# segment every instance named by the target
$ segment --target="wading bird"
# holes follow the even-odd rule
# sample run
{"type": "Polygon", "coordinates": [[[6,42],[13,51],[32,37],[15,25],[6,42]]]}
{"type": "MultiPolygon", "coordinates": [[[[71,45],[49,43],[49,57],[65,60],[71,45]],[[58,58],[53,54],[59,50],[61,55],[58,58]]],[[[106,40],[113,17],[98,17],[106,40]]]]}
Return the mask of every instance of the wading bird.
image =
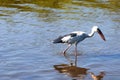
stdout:
{"type": "MultiPolygon", "coordinates": [[[[99,26],[93,26],[93,27],[90,34],[88,34],[82,31],[75,31],[69,34],[63,36],[59,36],[57,39],[53,40],[53,43],[67,43],[68,45],[68,46],[63,52],[63,53],[66,58],[66,52],[72,45],[73,43],[75,46],[75,53],[76,61],[77,61],[77,44],[82,41],[86,38],[89,38],[93,36],[95,32],[98,32],[101,37],[104,41],[106,40],[102,32],[98,27],[99,26]]],[[[76,65],[77,62],[75,62],[76,65]]]]}

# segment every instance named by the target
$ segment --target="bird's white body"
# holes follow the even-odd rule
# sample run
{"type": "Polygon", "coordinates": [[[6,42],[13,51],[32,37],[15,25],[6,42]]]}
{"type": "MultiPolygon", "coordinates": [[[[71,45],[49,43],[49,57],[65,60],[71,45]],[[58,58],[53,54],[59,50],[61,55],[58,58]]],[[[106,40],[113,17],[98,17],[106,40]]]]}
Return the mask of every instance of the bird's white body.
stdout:
{"type": "Polygon", "coordinates": [[[61,40],[66,43],[71,44],[77,43],[83,40],[87,37],[89,36],[84,32],[80,31],[75,31],[69,34],[77,34],[74,36],[68,35],[64,36],[61,40]]]}

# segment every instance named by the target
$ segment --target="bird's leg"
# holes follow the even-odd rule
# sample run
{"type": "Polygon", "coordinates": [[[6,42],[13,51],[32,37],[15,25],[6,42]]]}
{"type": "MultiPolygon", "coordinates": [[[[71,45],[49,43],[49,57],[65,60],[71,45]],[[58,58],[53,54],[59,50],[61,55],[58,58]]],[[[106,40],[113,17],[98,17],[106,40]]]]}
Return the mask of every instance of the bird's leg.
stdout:
{"type": "Polygon", "coordinates": [[[75,66],[77,66],[77,44],[75,44],[75,66]]]}
{"type": "Polygon", "coordinates": [[[71,46],[71,44],[69,44],[67,48],[63,51],[64,56],[66,56],[66,52],[71,46]]]}
{"type": "Polygon", "coordinates": [[[72,61],[70,60],[68,56],[66,56],[66,51],[73,45],[69,44],[67,48],[63,51],[64,57],[69,61],[71,66],[73,65],[72,61]]]}

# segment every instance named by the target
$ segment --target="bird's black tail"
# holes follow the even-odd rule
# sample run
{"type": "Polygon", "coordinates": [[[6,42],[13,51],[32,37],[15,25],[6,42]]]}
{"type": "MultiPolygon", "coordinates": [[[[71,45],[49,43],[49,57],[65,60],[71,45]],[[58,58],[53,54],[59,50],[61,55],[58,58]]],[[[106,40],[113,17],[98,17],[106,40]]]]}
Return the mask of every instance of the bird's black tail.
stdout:
{"type": "Polygon", "coordinates": [[[59,36],[61,37],[56,38],[58,39],[53,40],[53,43],[63,43],[62,38],[64,37],[59,36]]]}

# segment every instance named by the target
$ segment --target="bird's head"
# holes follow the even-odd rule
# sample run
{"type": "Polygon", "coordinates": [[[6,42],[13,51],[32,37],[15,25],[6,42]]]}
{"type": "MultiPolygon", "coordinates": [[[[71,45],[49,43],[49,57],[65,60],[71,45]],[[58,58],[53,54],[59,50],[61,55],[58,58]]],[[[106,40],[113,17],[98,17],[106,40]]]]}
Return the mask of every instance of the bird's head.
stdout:
{"type": "Polygon", "coordinates": [[[98,32],[98,33],[103,40],[106,41],[106,40],[103,33],[102,32],[99,28],[98,26],[93,26],[93,30],[94,32],[98,32]]]}

